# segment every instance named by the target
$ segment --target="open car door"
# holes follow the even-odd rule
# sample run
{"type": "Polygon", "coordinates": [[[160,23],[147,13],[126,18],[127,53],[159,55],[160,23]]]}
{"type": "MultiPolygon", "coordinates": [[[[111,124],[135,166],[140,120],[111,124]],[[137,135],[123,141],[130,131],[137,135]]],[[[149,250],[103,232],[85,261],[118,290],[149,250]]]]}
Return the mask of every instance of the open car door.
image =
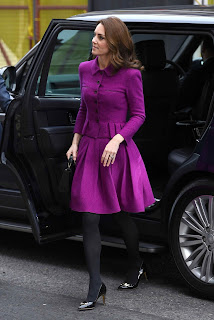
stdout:
{"type": "Polygon", "coordinates": [[[80,214],[71,213],[58,189],[60,179],[63,171],[67,165],[66,152],[71,144],[73,130],[80,103],[80,90],[78,72],[78,67],[81,62],[88,59],[90,55],[94,25],[83,22],[64,20],[53,20],[40,43],[28,68],[27,72],[23,72],[22,85],[19,91],[19,97],[13,101],[5,120],[4,137],[1,153],[2,163],[14,174],[27,214],[34,236],[39,243],[65,237],[75,233],[80,223],[80,214]]]}

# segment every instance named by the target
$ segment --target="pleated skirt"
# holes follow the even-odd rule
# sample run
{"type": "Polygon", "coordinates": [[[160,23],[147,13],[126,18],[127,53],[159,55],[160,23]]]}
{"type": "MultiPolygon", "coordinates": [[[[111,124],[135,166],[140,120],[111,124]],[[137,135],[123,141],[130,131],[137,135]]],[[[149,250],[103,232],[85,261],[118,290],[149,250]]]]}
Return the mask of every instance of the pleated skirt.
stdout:
{"type": "Polygon", "coordinates": [[[126,142],[121,143],[116,156],[115,162],[108,167],[104,167],[101,161],[102,154],[110,138],[95,138],[83,136],[79,144],[78,154],[76,164],[76,168],[72,183],[70,207],[73,211],[82,212],[89,212],[99,214],[110,214],[122,211],[133,213],[137,213],[144,212],[146,207],[152,205],[155,201],[149,180],[143,160],[139,151],[133,140],[126,144],[126,142]]]}

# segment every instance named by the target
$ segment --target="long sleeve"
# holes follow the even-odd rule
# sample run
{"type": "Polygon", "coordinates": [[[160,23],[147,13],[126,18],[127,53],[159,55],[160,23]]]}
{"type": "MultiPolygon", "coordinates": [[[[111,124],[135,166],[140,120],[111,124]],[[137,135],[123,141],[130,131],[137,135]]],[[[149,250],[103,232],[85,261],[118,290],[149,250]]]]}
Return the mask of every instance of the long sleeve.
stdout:
{"type": "Polygon", "coordinates": [[[120,131],[119,134],[121,134],[127,143],[131,140],[134,134],[136,133],[143,123],[145,119],[145,109],[143,92],[142,79],[140,71],[135,69],[130,69],[130,75],[127,80],[126,93],[130,115],[130,119],[120,131]]]}
{"type": "Polygon", "coordinates": [[[76,119],[75,127],[73,132],[76,133],[82,134],[82,130],[85,122],[87,110],[82,94],[82,74],[81,65],[80,63],[79,70],[80,87],[81,91],[81,102],[80,106],[76,119]]]}
{"type": "Polygon", "coordinates": [[[8,106],[11,101],[10,95],[9,94],[6,88],[3,78],[0,75],[0,107],[4,113],[5,112],[6,112],[8,106]]]}

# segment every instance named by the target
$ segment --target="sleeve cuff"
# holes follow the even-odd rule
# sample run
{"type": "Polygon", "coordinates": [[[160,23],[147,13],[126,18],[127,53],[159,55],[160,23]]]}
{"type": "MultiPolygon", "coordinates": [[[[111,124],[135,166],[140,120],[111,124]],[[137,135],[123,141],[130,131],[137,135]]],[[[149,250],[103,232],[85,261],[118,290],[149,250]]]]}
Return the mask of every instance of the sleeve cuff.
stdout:
{"type": "Polygon", "coordinates": [[[77,133],[82,135],[82,128],[80,128],[80,127],[75,125],[73,132],[73,133],[77,133]]]}
{"type": "Polygon", "coordinates": [[[130,137],[130,136],[123,133],[123,129],[119,132],[117,133],[120,134],[124,139],[124,141],[122,142],[126,143],[127,146],[129,143],[132,139],[132,137],[130,137]]]}

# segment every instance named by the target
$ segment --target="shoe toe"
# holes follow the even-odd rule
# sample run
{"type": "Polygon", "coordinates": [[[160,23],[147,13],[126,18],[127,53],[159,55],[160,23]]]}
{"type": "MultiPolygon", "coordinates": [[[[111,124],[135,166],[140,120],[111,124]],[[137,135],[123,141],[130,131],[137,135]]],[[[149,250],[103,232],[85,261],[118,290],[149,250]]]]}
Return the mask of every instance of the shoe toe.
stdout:
{"type": "Polygon", "coordinates": [[[133,285],[126,282],[123,283],[122,282],[118,288],[119,289],[132,289],[134,286],[133,285]]]}
{"type": "Polygon", "coordinates": [[[90,310],[94,308],[94,303],[93,302],[89,302],[83,301],[85,302],[81,302],[78,308],[79,311],[90,310]]]}

